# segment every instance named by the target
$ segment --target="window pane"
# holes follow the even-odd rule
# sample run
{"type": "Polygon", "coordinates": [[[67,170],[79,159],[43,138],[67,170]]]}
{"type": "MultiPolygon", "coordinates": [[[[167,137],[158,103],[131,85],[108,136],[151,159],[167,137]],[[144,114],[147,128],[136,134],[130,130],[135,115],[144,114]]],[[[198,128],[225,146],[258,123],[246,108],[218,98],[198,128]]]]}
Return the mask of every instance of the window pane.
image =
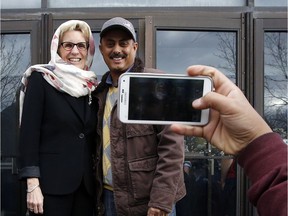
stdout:
{"type": "Polygon", "coordinates": [[[264,114],[266,119],[274,131],[280,133],[283,139],[286,139],[287,143],[287,125],[288,105],[287,85],[288,81],[287,62],[287,32],[266,32],[264,36],[265,37],[264,52],[265,56],[264,63],[265,61],[264,72],[264,114]]]}
{"type": "MultiPolygon", "coordinates": [[[[19,180],[18,175],[12,174],[12,172],[11,168],[13,164],[12,159],[10,158],[1,157],[1,196],[3,197],[1,200],[1,215],[4,216],[13,216],[20,215],[19,212],[19,207],[22,203],[21,204],[22,200],[19,199],[19,192],[20,194],[19,187],[19,180]]],[[[21,215],[25,215],[24,211],[21,215]]],[[[24,201],[24,196],[23,199],[24,201]]]]}
{"type": "Polygon", "coordinates": [[[286,6],[287,8],[287,3],[288,1],[286,0],[273,0],[275,1],[267,0],[255,0],[255,6],[286,6]]]}
{"type": "Polygon", "coordinates": [[[16,131],[18,127],[18,118],[17,120],[18,107],[16,101],[16,93],[19,89],[22,75],[27,68],[30,64],[30,34],[1,34],[1,101],[1,151],[2,155],[7,156],[14,156],[18,151],[16,148],[17,144],[16,135],[16,131]]]}
{"type": "MultiPolygon", "coordinates": [[[[156,35],[156,67],[168,73],[186,74],[187,67],[191,65],[200,64],[212,66],[219,69],[235,83],[236,81],[237,60],[236,49],[237,45],[236,32],[222,32],[200,31],[190,31],[168,30],[157,30],[156,35]]],[[[221,152],[217,149],[209,144],[208,144],[206,140],[198,137],[185,137],[185,155],[193,157],[210,156],[222,156],[221,152]]]]}
{"type": "Polygon", "coordinates": [[[120,1],[110,0],[100,0],[96,1],[86,0],[81,1],[77,0],[48,0],[48,8],[73,7],[167,7],[190,6],[222,6],[226,7],[231,6],[245,6],[246,2],[245,0],[235,0],[231,1],[219,0],[193,0],[195,1],[187,0],[177,0],[179,1],[171,0],[145,0],[147,1],[139,0],[124,0],[120,1]]]}
{"type": "Polygon", "coordinates": [[[18,9],[37,8],[41,8],[41,0],[25,0],[25,3],[22,2],[24,1],[18,0],[2,0],[1,3],[1,9],[18,9]]]}
{"type": "Polygon", "coordinates": [[[109,70],[105,62],[104,61],[98,45],[100,41],[100,33],[98,32],[93,32],[93,37],[96,45],[95,48],[95,52],[93,60],[93,65],[92,63],[91,71],[93,71],[95,72],[97,76],[97,80],[100,81],[101,81],[103,74],[109,70]]]}
{"type": "Polygon", "coordinates": [[[16,92],[20,85],[20,80],[22,75],[27,68],[30,64],[30,34],[1,34],[1,94],[1,112],[10,106],[15,102],[15,98],[16,92]]]}
{"type": "Polygon", "coordinates": [[[158,30],[156,34],[156,66],[160,69],[170,73],[175,73],[186,74],[186,68],[191,65],[198,64],[210,65],[219,69],[223,72],[235,83],[236,77],[237,62],[236,49],[237,43],[236,36],[236,32],[219,32],[197,31],[190,31],[158,30]]]}
{"type": "Polygon", "coordinates": [[[15,157],[18,153],[17,142],[18,127],[19,128],[17,115],[18,111],[18,107],[16,104],[16,91],[19,89],[21,76],[30,64],[30,34],[1,34],[1,195],[6,198],[1,200],[1,211],[5,215],[19,215],[19,208],[20,204],[19,195],[19,180],[16,174],[17,170],[13,165],[11,157],[15,157]]]}
{"type": "Polygon", "coordinates": [[[236,215],[236,188],[237,184],[236,165],[234,158],[224,158],[222,159],[186,159],[183,165],[184,178],[186,190],[186,196],[176,203],[176,215],[181,216],[185,215],[198,216],[206,215],[207,216],[213,216],[236,215]]]}

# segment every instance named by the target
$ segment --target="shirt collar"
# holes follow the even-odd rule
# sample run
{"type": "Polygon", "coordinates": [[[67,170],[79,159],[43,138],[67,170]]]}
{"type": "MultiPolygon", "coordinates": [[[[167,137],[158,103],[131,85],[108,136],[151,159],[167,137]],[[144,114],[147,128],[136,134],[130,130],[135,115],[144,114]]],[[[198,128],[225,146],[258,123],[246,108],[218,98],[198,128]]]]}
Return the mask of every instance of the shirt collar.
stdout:
{"type": "MultiPolygon", "coordinates": [[[[111,87],[113,84],[113,82],[111,74],[109,72],[107,79],[106,80],[106,84],[110,85],[111,87]]],[[[131,66],[132,67],[129,67],[127,71],[124,73],[129,72],[130,72],[130,71],[134,65],[133,63],[131,66]]]]}

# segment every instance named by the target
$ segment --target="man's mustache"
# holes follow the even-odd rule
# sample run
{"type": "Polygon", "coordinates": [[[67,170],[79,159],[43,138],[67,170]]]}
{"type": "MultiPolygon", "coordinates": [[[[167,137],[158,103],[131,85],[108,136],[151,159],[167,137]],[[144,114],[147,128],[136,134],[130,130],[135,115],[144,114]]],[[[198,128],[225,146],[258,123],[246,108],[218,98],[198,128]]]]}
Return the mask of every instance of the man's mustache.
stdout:
{"type": "Polygon", "coordinates": [[[122,54],[114,53],[110,55],[110,58],[126,58],[127,55],[126,54],[122,54]]]}

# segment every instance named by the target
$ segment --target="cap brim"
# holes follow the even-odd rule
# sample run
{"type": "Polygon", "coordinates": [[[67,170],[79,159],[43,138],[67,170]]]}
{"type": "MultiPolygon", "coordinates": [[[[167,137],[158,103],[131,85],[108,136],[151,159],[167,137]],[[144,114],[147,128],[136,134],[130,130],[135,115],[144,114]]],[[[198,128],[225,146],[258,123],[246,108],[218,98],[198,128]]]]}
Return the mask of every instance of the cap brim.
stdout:
{"type": "Polygon", "coordinates": [[[100,38],[104,37],[106,33],[114,29],[121,29],[128,33],[130,35],[131,39],[135,40],[135,39],[132,33],[125,27],[121,25],[115,25],[117,24],[110,26],[106,28],[100,32],[100,38]]]}

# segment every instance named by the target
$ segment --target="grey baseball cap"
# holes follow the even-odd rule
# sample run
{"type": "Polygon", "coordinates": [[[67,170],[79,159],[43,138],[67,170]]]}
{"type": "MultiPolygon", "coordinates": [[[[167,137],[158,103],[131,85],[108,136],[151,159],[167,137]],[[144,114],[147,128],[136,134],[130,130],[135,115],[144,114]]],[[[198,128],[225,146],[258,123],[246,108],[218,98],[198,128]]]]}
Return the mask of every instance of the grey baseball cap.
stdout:
{"type": "Polygon", "coordinates": [[[100,38],[102,38],[107,31],[114,28],[120,28],[125,30],[130,33],[133,40],[136,41],[136,35],[135,30],[131,22],[121,17],[115,17],[105,22],[102,27],[100,34],[100,38]]]}

